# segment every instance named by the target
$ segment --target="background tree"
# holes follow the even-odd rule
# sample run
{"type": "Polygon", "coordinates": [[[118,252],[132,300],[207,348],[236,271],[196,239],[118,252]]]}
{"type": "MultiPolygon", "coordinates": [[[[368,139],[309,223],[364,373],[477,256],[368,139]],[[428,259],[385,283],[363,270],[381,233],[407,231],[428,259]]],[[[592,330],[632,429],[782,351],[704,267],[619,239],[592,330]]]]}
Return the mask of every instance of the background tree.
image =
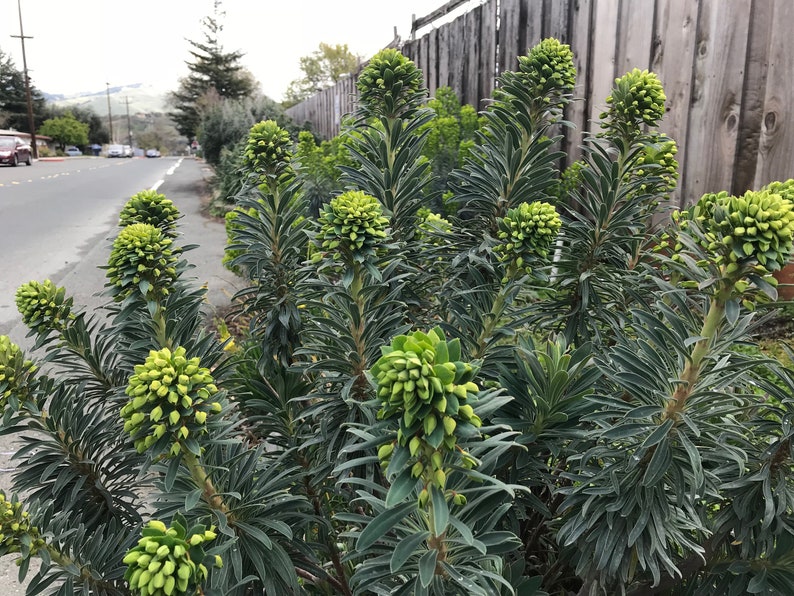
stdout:
{"type": "Polygon", "coordinates": [[[46,120],[40,127],[38,132],[42,135],[51,137],[62,150],[66,145],[84,146],[88,144],[88,140],[89,125],[74,118],[70,111],[63,116],[46,120]]]}
{"type": "Polygon", "coordinates": [[[361,58],[349,51],[347,44],[332,45],[320,42],[319,49],[309,56],[300,57],[300,68],[304,75],[302,78],[294,80],[285,93],[284,105],[289,106],[299,103],[317,92],[334,84],[347,75],[357,72],[361,58]]]}
{"type": "MultiPolygon", "coordinates": [[[[30,133],[29,127],[24,73],[17,69],[12,59],[0,49],[0,128],[9,128],[30,133]]],[[[34,116],[34,124],[38,127],[43,119],[43,113],[46,101],[40,91],[31,84],[31,94],[34,116]]]]}
{"type": "Polygon", "coordinates": [[[104,144],[109,142],[109,133],[105,121],[91,107],[75,106],[66,107],[48,103],[45,112],[47,119],[52,119],[64,117],[70,117],[88,126],[88,143],[104,144]]]}
{"type": "Polygon", "coordinates": [[[237,99],[249,96],[256,90],[257,85],[253,75],[238,62],[244,54],[240,51],[224,52],[220,39],[222,28],[220,21],[223,14],[220,10],[220,0],[215,0],[215,15],[202,20],[204,39],[204,43],[188,40],[193,49],[189,51],[194,60],[187,63],[190,73],[187,77],[180,79],[179,88],[169,94],[169,99],[174,108],[169,114],[179,132],[190,140],[195,139],[201,118],[202,102],[209,91],[213,90],[220,98],[237,99]]]}

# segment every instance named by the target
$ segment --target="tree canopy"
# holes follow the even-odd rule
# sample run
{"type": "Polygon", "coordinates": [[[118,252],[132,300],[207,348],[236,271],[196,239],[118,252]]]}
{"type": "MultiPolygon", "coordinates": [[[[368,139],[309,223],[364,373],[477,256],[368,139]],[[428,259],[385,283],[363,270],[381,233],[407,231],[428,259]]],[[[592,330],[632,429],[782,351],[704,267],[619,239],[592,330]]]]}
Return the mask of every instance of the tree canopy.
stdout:
{"type": "Polygon", "coordinates": [[[289,87],[285,93],[285,105],[293,105],[302,101],[321,90],[334,84],[346,75],[356,72],[361,61],[360,57],[350,52],[346,44],[332,45],[320,42],[319,49],[312,54],[300,58],[300,68],[304,76],[291,82],[289,87]]]}
{"type": "Polygon", "coordinates": [[[54,118],[46,120],[39,129],[40,134],[48,136],[52,138],[61,149],[68,145],[84,146],[88,144],[89,125],[78,120],[68,111],[64,116],[54,118]]]}
{"type": "MultiPolygon", "coordinates": [[[[24,71],[17,69],[12,59],[0,49],[0,128],[8,128],[30,133],[28,118],[24,71]]],[[[40,91],[31,84],[31,97],[33,105],[34,119],[34,125],[38,126],[41,122],[42,115],[45,104],[45,100],[40,91]]]]}
{"type": "Polygon", "coordinates": [[[238,99],[250,96],[256,90],[257,84],[252,74],[243,67],[239,62],[244,53],[239,51],[225,52],[220,41],[220,35],[223,28],[220,22],[219,1],[215,2],[215,16],[207,17],[202,21],[204,42],[188,40],[193,49],[189,50],[193,60],[186,63],[190,72],[188,76],[181,79],[177,90],[170,93],[169,99],[174,108],[169,114],[179,132],[190,140],[195,139],[201,119],[201,113],[208,91],[221,98],[238,99]]]}

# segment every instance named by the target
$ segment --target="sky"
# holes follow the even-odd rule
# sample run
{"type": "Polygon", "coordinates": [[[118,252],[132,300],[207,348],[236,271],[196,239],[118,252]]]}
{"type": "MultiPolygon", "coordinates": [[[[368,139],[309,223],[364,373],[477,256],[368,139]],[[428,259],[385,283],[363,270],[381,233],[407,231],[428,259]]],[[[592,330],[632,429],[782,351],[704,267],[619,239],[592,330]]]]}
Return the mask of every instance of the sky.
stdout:
{"type": "MultiPolygon", "coordinates": [[[[20,11],[25,38],[25,57],[33,85],[43,93],[67,95],[105,90],[108,83],[111,87],[142,83],[164,90],[176,90],[180,78],[190,73],[185,61],[191,60],[189,40],[203,41],[201,20],[214,12],[214,0],[0,0],[0,50],[11,57],[18,70],[23,70],[23,58],[20,35],[20,11]]],[[[301,77],[299,59],[318,50],[320,43],[346,44],[351,52],[366,59],[393,41],[395,27],[402,40],[409,39],[413,14],[419,19],[446,4],[446,0],[220,0],[223,50],[244,52],[241,62],[260,83],[263,93],[280,102],[290,82],[301,77]]]]}

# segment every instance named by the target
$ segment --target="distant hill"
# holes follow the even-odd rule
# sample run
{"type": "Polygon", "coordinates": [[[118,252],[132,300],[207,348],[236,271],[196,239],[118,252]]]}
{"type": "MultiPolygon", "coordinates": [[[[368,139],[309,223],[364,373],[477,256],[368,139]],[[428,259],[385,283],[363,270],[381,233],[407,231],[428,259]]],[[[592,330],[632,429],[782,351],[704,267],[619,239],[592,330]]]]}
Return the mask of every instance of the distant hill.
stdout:
{"type": "Polygon", "coordinates": [[[169,91],[143,83],[136,83],[92,92],[85,92],[69,95],[43,93],[45,100],[60,106],[77,106],[91,108],[100,116],[106,116],[108,112],[108,91],[110,96],[111,112],[114,117],[127,113],[127,101],[129,101],[129,114],[141,114],[164,113],[170,109],[166,99],[169,91]]]}

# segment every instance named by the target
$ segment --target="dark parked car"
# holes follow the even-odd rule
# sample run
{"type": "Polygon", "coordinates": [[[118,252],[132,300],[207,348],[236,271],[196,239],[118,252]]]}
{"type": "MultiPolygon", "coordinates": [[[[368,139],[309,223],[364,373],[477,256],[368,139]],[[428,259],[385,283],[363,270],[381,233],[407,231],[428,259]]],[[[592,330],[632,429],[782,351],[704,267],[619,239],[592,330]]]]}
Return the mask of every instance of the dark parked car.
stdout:
{"type": "Polygon", "coordinates": [[[0,138],[0,163],[8,164],[12,166],[16,166],[20,163],[24,163],[29,166],[32,165],[32,154],[30,145],[24,142],[21,138],[17,137],[4,136],[0,138]]]}

